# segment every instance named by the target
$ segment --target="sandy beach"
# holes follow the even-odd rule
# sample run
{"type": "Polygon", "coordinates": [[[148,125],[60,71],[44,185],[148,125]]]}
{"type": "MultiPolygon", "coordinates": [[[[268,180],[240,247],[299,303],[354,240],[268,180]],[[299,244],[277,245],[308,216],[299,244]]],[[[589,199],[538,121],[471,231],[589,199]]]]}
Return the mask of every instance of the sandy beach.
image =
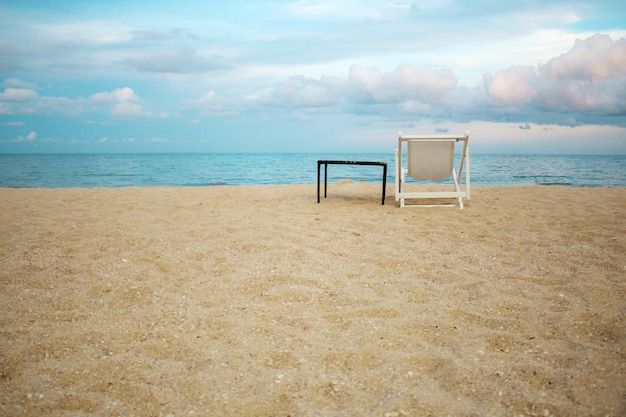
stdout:
{"type": "Polygon", "coordinates": [[[343,181],[329,185],[329,196],[317,205],[315,185],[185,188],[54,189],[0,189],[0,415],[7,416],[440,416],[626,416],[626,189],[525,186],[475,187],[465,208],[396,208],[391,185],[385,205],[380,205],[380,185],[343,181]]]}

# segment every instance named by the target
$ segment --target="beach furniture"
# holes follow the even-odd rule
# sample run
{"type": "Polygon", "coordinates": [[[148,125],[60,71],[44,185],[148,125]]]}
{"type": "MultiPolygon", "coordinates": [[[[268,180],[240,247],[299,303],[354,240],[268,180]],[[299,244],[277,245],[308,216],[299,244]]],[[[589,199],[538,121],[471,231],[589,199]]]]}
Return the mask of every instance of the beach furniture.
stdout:
{"type": "Polygon", "coordinates": [[[469,132],[462,135],[403,135],[401,131],[398,136],[398,147],[395,154],[395,201],[403,208],[407,199],[428,199],[433,204],[411,204],[406,206],[430,207],[435,206],[457,206],[463,209],[463,199],[470,200],[470,173],[468,140],[469,142],[469,132]],[[408,190],[406,176],[416,179],[418,184],[423,184],[428,180],[427,187],[420,186],[420,190],[408,190]],[[460,156],[457,167],[455,167],[455,150],[458,146],[460,150],[460,156]],[[465,184],[461,186],[461,177],[465,168],[465,184]],[[406,161],[403,157],[403,148],[406,148],[406,161]],[[406,168],[401,165],[406,162],[406,168]]]}
{"type": "Polygon", "coordinates": [[[357,161],[335,160],[317,160],[317,203],[320,203],[320,169],[321,165],[324,165],[324,198],[327,198],[327,179],[328,165],[356,165],[379,166],[383,166],[382,185],[382,205],[384,205],[386,188],[387,170],[387,162],[365,161],[357,161]]]}

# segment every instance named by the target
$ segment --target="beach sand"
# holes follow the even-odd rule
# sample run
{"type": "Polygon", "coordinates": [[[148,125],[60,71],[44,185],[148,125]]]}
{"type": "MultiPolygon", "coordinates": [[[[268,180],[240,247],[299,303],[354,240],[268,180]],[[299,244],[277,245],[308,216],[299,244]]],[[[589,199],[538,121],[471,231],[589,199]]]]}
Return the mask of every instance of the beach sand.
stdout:
{"type": "Polygon", "coordinates": [[[380,204],[380,185],[343,181],[329,185],[329,196],[317,205],[315,185],[258,186],[190,188],[49,189],[0,189],[0,415],[9,416],[441,416],[626,416],[626,189],[549,187],[536,186],[474,187],[464,210],[453,208],[396,208],[390,186],[385,206],[380,204]]]}

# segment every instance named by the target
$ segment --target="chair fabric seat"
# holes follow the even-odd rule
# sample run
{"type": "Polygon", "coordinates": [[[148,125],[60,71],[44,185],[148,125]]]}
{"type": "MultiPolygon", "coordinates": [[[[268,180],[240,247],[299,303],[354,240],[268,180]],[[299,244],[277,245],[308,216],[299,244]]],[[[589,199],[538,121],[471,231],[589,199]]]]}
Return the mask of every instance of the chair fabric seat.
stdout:
{"type": "Polygon", "coordinates": [[[408,175],[416,180],[425,181],[429,180],[436,181],[442,181],[452,176],[454,152],[454,142],[452,141],[443,141],[417,142],[413,141],[408,143],[408,151],[411,156],[408,165],[408,175]]]}

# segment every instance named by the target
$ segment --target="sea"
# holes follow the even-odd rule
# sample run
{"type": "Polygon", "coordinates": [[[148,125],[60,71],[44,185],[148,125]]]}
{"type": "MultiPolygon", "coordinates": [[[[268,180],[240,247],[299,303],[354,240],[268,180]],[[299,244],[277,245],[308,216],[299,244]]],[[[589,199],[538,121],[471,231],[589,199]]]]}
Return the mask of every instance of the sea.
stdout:
{"type": "MultiPolygon", "coordinates": [[[[256,185],[315,184],[317,180],[317,160],[344,160],[388,162],[387,184],[394,184],[394,153],[194,153],[134,154],[0,154],[0,187],[23,188],[78,188],[139,186],[198,187],[224,185],[256,185]]],[[[585,187],[626,187],[626,155],[566,155],[480,154],[471,154],[471,185],[499,186],[531,184],[585,187]]],[[[328,165],[328,182],[348,179],[357,182],[381,183],[382,171],[381,166],[328,165]]]]}

